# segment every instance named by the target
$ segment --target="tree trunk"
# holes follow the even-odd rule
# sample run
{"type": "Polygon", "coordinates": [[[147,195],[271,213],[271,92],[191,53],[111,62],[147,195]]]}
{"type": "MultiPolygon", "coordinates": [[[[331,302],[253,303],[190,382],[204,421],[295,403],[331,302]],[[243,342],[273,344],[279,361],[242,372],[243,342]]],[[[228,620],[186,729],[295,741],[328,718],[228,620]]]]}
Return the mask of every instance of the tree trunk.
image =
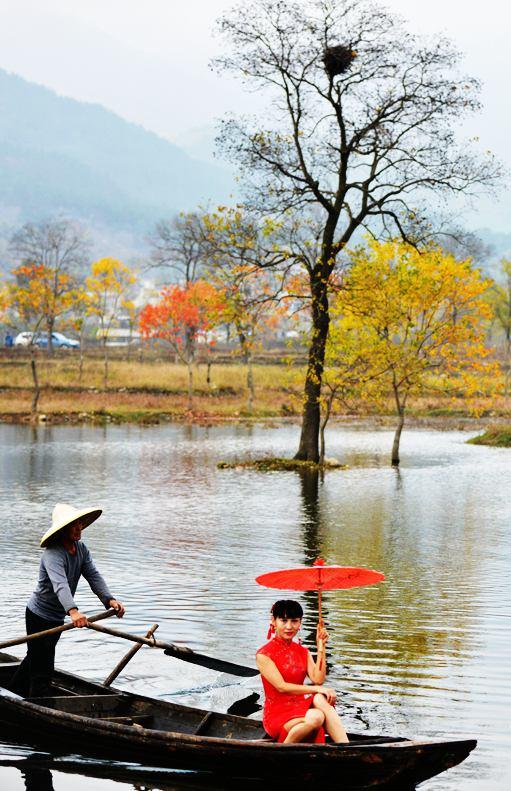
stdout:
{"type": "Polygon", "coordinates": [[[37,371],[36,359],[35,352],[35,348],[33,344],[31,346],[31,351],[30,364],[33,381],[34,389],[33,397],[31,407],[31,416],[35,417],[37,413],[40,394],[40,388],[38,380],[37,371]]]}
{"type": "Polygon", "coordinates": [[[327,400],[325,411],[324,419],[321,423],[320,430],[320,447],[319,464],[322,465],[324,464],[325,454],[325,431],[331,412],[335,391],[331,390],[327,400]]]}
{"type": "Polygon", "coordinates": [[[404,423],[405,415],[404,407],[399,411],[398,420],[398,424],[395,433],[393,442],[391,458],[391,462],[392,466],[399,466],[400,462],[399,452],[400,442],[401,435],[404,423]]]}
{"type": "Polygon", "coordinates": [[[506,370],[504,382],[504,395],[506,398],[509,394],[509,386],[511,375],[511,332],[506,332],[506,370]]]}
{"type": "Polygon", "coordinates": [[[400,463],[399,452],[401,435],[405,418],[405,409],[408,392],[407,394],[406,390],[401,400],[399,388],[396,378],[395,372],[393,370],[393,390],[398,418],[398,423],[394,437],[391,456],[391,465],[397,467],[400,463]]]}
{"type": "Polygon", "coordinates": [[[248,394],[247,407],[249,412],[253,412],[255,394],[253,371],[253,365],[252,356],[250,351],[247,356],[247,384],[248,394]]]}
{"type": "Polygon", "coordinates": [[[83,376],[84,349],[83,347],[84,341],[84,335],[83,330],[81,327],[79,338],[80,345],[79,350],[80,348],[79,355],[79,385],[80,389],[82,388],[83,376]]]}
{"type": "Polygon", "coordinates": [[[208,346],[206,352],[206,367],[207,365],[206,374],[206,381],[208,390],[211,390],[211,373],[212,363],[211,352],[208,346]]]}
{"type": "Polygon", "coordinates": [[[243,359],[247,367],[247,388],[248,392],[247,405],[248,412],[252,412],[255,398],[255,393],[253,371],[253,364],[251,346],[244,332],[239,328],[238,333],[243,359]]]}
{"type": "Polygon", "coordinates": [[[103,341],[104,364],[104,389],[106,392],[108,381],[108,352],[106,340],[106,336],[103,341]]]}
{"type": "Polygon", "coordinates": [[[193,408],[193,366],[195,359],[195,331],[188,326],[185,331],[185,351],[188,370],[188,409],[190,412],[193,408]]]}
{"type": "Polygon", "coordinates": [[[253,409],[255,394],[253,372],[253,366],[251,346],[244,331],[241,327],[236,327],[243,361],[247,367],[247,389],[248,393],[247,404],[247,408],[250,413],[253,409]]]}
{"type": "Polygon", "coordinates": [[[312,337],[309,349],[307,370],[304,389],[304,404],[301,433],[299,448],[294,458],[300,460],[319,462],[320,403],[322,379],[329,324],[329,314],[327,285],[329,273],[323,267],[320,272],[315,272],[311,283],[312,303],[312,337]]]}
{"type": "Polygon", "coordinates": [[[55,322],[54,318],[52,318],[47,320],[47,333],[48,337],[47,354],[49,356],[53,356],[54,352],[52,336],[55,322]]]}
{"type": "Polygon", "coordinates": [[[192,412],[193,406],[193,360],[189,360],[187,363],[188,369],[188,410],[192,412]]]}

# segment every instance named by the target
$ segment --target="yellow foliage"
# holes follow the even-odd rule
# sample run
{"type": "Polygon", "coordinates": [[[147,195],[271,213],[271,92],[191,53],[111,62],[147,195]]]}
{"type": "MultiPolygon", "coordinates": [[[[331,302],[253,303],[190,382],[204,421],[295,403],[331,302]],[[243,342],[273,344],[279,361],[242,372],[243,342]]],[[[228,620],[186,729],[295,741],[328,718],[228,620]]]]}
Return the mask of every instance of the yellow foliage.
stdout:
{"type": "Polygon", "coordinates": [[[266,329],[275,327],[284,311],[273,299],[280,286],[279,276],[277,272],[263,266],[262,258],[273,252],[282,258],[283,254],[272,242],[272,237],[280,227],[276,221],[266,218],[260,229],[242,206],[231,207],[221,206],[214,211],[203,216],[202,221],[207,231],[209,244],[207,272],[209,280],[222,295],[224,302],[224,320],[235,327],[243,354],[250,355],[254,350],[257,340],[266,329]],[[264,239],[264,251],[262,245],[264,239]]]}
{"type": "Polygon", "coordinates": [[[74,302],[76,290],[72,277],[67,272],[57,272],[54,268],[38,264],[23,264],[12,270],[13,280],[8,286],[8,293],[6,298],[10,306],[15,322],[25,327],[29,326],[35,332],[43,322],[52,323],[60,316],[70,310],[74,302]]]}
{"type": "Polygon", "coordinates": [[[3,320],[4,315],[7,311],[10,303],[10,299],[9,290],[5,285],[0,284],[0,321],[3,320]]]}
{"type": "Polygon", "coordinates": [[[352,266],[342,288],[332,295],[330,335],[327,352],[327,381],[331,388],[343,388],[347,378],[352,395],[377,401],[393,393],[398,411],[403,411],[408,398],[424,391],[430,384],[434,372],[437,389],[450,389],[471,399],[481,394],[483,377],[486,383],[498,369],[484,344],[486,324],[491,315],[491,309],[485,298],[489,285],[469,259],[461,261],[433,246],[421,252],[402,242],[372,242],[352,253],[352,266]]]}
{"type": "Polygon", "coordinates": [[[88,297],[87,312],[97,317],[103,329],[108,328],[116,319],[119,308],[127,306],[128,302],[127,297],[129,289],[134,283],[136,279],[135,275],[131,269],[120,261],[113,258],[102,258],[91,265],[91,274],[86,280],[86,286],[88,297]]]}

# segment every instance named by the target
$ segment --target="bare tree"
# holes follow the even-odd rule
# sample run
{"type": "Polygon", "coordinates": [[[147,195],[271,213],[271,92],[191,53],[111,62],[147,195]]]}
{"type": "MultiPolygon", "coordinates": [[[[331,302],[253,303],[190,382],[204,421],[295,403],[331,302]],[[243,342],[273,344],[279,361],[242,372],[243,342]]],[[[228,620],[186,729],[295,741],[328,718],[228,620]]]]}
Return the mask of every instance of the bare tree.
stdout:
{"type": "Polygon", "coordinates": [[[51,219],[36,223],[27,223],[14,233],[10,241],[10,253],[22,264],[42,265],[51,277],[52,283],[44,322],[48,335],[48,354],[53,354],[52,334],[54,330],[57,313],[55,308],[62,296],[62,288],[69,288],[69,280],[63,276],[77,273],[86,264],[89,251],[89,244],[82,229],[75,222],[65,219],[51,219]]]}
{"type": "Polygon", "coordinates": [[[150,267],[160,267],[171,272],[173,276],[171,281],[186,285],[200,278],[204,263],[204,237],[200,212],[188,212],[180,214],[171,220],[162,220],[158,222],[153,232],[149,237],[149,241],[151,248],[151,262],[150,267]]]}
{"type": "Polygon", "coordinates": [[[477,81],[459,74],[460,54],[443,36],[423,41],[409,32],[401,20],[369,0],[312,0],[307,4],[284,0],[255,0],[248,15],[242,4],[221,19],[218,27],[232,44],[230,52],[216,61],[217,69],[237,74],[253,89],[268,88],[270,107],[256,118],[227,119],[221,128],[220,145],[225,154],[239,163],[249,202],[271,213],[316,206],[322,215],[321,252],[309,270],[312,328],[308,358],[301,439],[296,459],[319,460],[320,401],[325,349],[329,325],[328,288],[340,254],[359,229],[401,236],[405,241],[418,242],[409,234],[416,208],[433,192],[436,198],[496,184],[502,169],[489,154],[482,157],[467,144],[458,145],[453,131],[461,118],[479,109],[477,81]]]}

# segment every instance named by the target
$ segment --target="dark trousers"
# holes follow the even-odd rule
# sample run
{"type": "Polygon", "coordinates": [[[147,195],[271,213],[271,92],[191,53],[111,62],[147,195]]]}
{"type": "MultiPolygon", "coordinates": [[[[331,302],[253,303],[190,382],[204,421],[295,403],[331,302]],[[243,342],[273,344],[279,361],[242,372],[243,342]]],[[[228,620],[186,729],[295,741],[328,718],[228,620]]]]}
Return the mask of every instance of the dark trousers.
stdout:
{"type": "MultiPolygon", "coordinates": [[[[35,639],[27,643],[27,653],[13,677],[11,684],[12,691],[24,697],[44,697],[51,694],[51,680],[54,670],[55,649],[61,633],[46,637],[35,639]]],[[[63,621],[49,621],[38,616],[27,608],[25,613],[27,634],[31,634],[62,625],[63,621]]]]}

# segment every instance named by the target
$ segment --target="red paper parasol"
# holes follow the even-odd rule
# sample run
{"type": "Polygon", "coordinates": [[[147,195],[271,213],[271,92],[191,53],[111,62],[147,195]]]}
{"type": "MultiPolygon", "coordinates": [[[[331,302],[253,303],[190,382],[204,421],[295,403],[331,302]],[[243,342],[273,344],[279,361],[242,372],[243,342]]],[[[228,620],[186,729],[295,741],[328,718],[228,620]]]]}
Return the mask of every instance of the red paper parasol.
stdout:
{"type": "Polygon", "coordinates": [[[342,589],[370,585],[383,581],[385,577],[382,573],[368,569],[355,567],[326,566],[324,559],[318,558],[311,567],[303,567],[266,573],[257,577],[256,582],[263,586],[280,589],[301,590],[317,590],[319,603],[319,623],[323,624],[322,613],[322,591],[330,589],[342,589]]]}

